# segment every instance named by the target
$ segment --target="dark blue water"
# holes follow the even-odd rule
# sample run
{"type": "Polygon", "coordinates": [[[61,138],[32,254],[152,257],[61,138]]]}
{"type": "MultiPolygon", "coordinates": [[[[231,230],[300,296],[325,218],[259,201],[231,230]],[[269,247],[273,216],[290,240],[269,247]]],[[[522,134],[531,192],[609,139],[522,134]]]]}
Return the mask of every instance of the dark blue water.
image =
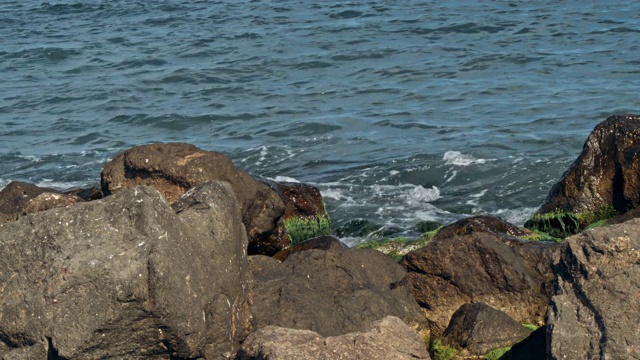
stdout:
{"type": "Polygon", "coordinates": [[[336,227],[356,217],[406,229],[421,220],[451,221],[470,214],[495,214],[520,224],[542,202],[548,190],[577,155],[591,128],[611,114],[640,112],[640,3],[628,1],[591,2],[575,1],[452,1],[239,1],[16,1],[2,0],[0,10],[0,187],[13,179],[62,188],[96,184],[103,163],[120,151],[144,143],[180,141],[228,154],[238,166],[261,176],[314,183],[321,189],[336,227]]]}

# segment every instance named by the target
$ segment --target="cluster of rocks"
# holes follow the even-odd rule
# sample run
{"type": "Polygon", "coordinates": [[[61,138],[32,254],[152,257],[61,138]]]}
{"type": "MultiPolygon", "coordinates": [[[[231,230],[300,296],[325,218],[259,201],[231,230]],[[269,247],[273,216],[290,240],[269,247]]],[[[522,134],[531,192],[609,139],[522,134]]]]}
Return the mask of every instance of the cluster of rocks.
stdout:
{"type": "Polygon", "coordinates": [[[491,216],[471,217],[432,231],[434,235],[396,260],[378,251],[349,249],[333,236],[319,190],[307,184],[279,183],[255,177],[237,168],[225,156],[186,144],[157,144],[135,147],[120,154],[104,166],[100,186],[63,192],[16,181],[0,192],[0,359],[321,359],[417,359],[476,358],[529,359],[640,358],[640,288],[640,219],[634,219],[640,191],[639,153],[640,117],[623,115],[611,117],[596,127],[579,158],[551,190],[548,199],[523,229],[491,216]],[[526,239],[561,237],[576,233],[560,242],[534,241],[526,239]],[[594,223],[605,226],[584,230],[594,223]]]}

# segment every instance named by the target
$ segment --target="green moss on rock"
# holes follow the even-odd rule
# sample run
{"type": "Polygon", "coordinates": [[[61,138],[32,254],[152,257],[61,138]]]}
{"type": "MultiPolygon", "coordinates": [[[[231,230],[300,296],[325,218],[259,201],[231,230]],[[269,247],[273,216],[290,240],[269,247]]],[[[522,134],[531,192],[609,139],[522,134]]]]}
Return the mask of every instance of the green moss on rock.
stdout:
{"type": "Polygon", "coordinates": [[[455,348],[449,347],[443,344],[442,344],[441,340],[437,339],[432,342],[431,347],[432,360],[450,360],[455,358],[458,352],[455,348]]]}
{"type": "Polygon", "coordinates": [[[401,237],[382,239],[370,239],[356,246],[355,249],[374,249],[389,255],[398,263],[408,252],[421,248],[433,239],[433,238],[442,227],[440,227],[434,230],[426,232],[416,239],[412,239],[405,237],[401,237]]]}
{"type": "Polygon", "coordinates": [[[493,350],[486,354],[484,357],[485,360],[498,360],[502,358],[504,354],[508,352],[510,349],[510,347],[503,347],[505,348],[501,348],[493,350]]]}
{"type": "Polygon", "coordinates": [[[621,212],[617,210],[612,206],[605,206],[594,210],[581,213],[564,212],[560,211],[542,214],[536,213],[524,224],[524,227],[538,233],[545,233],[552,237],[563,239],[574,234],[576,234],[586,229],[604,225],[605,221],[621,214],[621,212]]]}
{"type": "Polygon", "coordinates": [[[288,219],[283,219],[283,223],[289,237],[291,245],[298,244],[306,240],[320,236],[327,235],[331,235],[331,221],[326,213],[323,215],[318,216],[300,217],[295,216],[288,219]]]}

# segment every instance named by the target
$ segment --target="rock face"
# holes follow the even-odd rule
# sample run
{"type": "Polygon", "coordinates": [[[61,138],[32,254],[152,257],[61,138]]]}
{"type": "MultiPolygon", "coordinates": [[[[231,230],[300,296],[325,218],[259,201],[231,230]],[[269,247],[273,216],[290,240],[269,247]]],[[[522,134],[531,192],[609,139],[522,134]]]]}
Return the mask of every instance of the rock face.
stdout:
{"type": "Polygon", "coordinates": [[[444,333],[444,339],[443,343],[462,351],[459,355],[483,355],[492,350],[510,346],[521,341],[532,332],[503,312],[494,309],[482,302],[470,304],[464,304],[454,313],[449,324],[444,333]]]}
{"type": "Polygon", "coordinates": [[[287,259],[291,254],[295,253],[314,249],[321,250],[346,249],[349,247],[340,241],[340,240],[332,236],[321,236],[319,237],[313,238],[292,246],[277,253],[273,257],[276,259],[283,261],[287,259]]]}
{"type": "Polygon", "coordinates": [[[231,188],[223,183],[209,183],[191,192],[176,203],[178,215],[157,190],[145,186],[124,190],[108,198],[25,216],[16,221],[0,225],[0,301],[0,357],[15,359],[53,358],[76,359],[121,358],[216,358],[234,353],[248,323],[247,305],[250,293],[250,274],[246,258],[246,235],[240,221],[240,211],[231,188]]]}
{"type": "Polygon", "coordinates": [[[65,207],[83,201],[80,197],[72,194],[64,194],[54,189],[39,187],[35,185],[23,182],[13,181],[6,186],[0,193],[0,222],[13,221],[24,215],[37,212],[59,207],[65,207]]]}
{"type": "Polygon", "coordinates": [[[360,359],[380,360],[403,359],[430,359],[425,347],[420,338],[413,330],[396,317],[389,316],[375,322],[360,332],[325,338],[315,332],[307,330],[299,330],[270,326],[259,330],[251,334],[243,344],[237,358],[239,360],[259,359],[270,360],[360,359]]]}
{"type": "Polygon", "coordinates": [[[271,325],[289,328],[311,330],[323,336],[333,336],[361,330],[366,324],[383,318],[388,315],[397,316],[418,331],[426,330],[427,325],[425,319],[413,297],[406,273],[402,267],[392,261],[389,257],[374,250],[354,250],[338,248],[327,250],[310,250],[293,254],[283,262],[264,256],[251,256],[250,261],[255,280],[252,311],[254,318],[254,329],[258,329],[271,325]]]}
{"type": "Polygon", "coordinates": [[[225,181],[230,183],[241,207],[242,218],[251,243],[271,232],[284,210],[284,204],[278,195],[268,186],[256,180],[249,174],[235,167],[227,157],[220,153],[202,150],[190,144],[174,143],[170,144],[154,144],[135,147],[118,155],[104,167],[102,174],[102,190],[105,196],[140,185],[149,185],[158,190],[171,204],[190,188],[211,180],[225,181]]]}
{"type": "Polygon", "coordinates": [[[273,231],[251,243],[249,249],[249,254],[264,254],[271,255],[288,248],[291,244],[295,245],[312,238],[331,234],[331,227],[329,218],[319,189],[313,186],[301,183],[285,182],[280,183],[261,179],[261,181],[270,186],[284,203],[285,208],[284,212],[277,222],[273,231]]]}
{"type": "Polygon", "coordinates": [[[549,356],[554,359],[640,359],[640,268],[640,219],[635,219],[622,224],[590,230],[569,238],[562,244],[561,257],[558,265],[555,269],[557,284],[556,292],[549,305],[547,317],[548,328],[547,333],[549,356]]]}
{"type": "Polygon", "coordinates": [[[553,278],[551,267],[558,255],[558,244],[533,241],[525,241],[495,233],[482,226],[475,226],[471,232],[464,230],[468,223],[460,222],[452,225],[450,229],[444,228],[428,243],[422,248],[408,253],[402,262],[409,273],[415,296],[430,322],[432,334],[441,334],[445,329],[453,313],[463,304],[482,301],[514,318],[517,322],[541,323],[551,294],[551,285],[553,278]]]}
{"type": "Polygon", "coordinates": [[[582,152],[558,182],[552,188],[537,214],[526,227],[537,228],[548,231],[555,229],[561,236],[576,233],[591,223],[625,212],[640,205],[640,115],[614,115],[597,125],[586,140],[582,152]]]}
{"type": "Polygon", "coordinates": [[[527,338],[512,346],[510,350],[504,355],[504,360],[544,360],[548,359],[546,352],[547,347],[546,344],[546,326],[543,326],[532,332],[527,338]]]}

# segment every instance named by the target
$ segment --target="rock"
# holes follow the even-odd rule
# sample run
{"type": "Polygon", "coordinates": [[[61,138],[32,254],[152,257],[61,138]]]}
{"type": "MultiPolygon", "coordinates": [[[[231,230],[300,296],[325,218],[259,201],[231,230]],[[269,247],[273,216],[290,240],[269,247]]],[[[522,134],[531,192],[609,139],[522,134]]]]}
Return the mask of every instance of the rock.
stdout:
{"type": "Polygon", "coordinates": [[[285,211],[278,221],[274,230],[267,235],[257,239],[250,244],[249,254],[262,254],[271,255],[292,245],[300,243],[308,239],[331,234],[331,226],[329,217],[325,209],[323,200],[319,189],[308,184],[288,182],[275,182],[264,179],[259,179],[271,187],[283,201],[285,207],[285,211]]]}
{"type": "Polygon", "coordinates": [[[635,219],[622,224],[590,230],[566,239],[562,245],[559,263],[554,269],[556,275],[557,287],[548,308],[547,319],[547,339],[550,358],[589,359],[640,359],[640,268],[640,219],[635,219]]]}
{"type": "Polygon", "coordinates": [[[221,153],[201,150],[194,145],[180,143],[154,144],[135,147],[117,155],[112,161],[105,165],[102,174],[102,190],[105,196],[140,185],[149,185],[159,190],[171,204],[190,188],[211,180],[225,181],[230,183],[241,207],[242,219],[251,243],[269,234],[284,211],[284,204],[278,195],[268,186],[256,180],[249,174],[235,167],[231,161],[221,153]]]}
{"type": "Polygon", "coordinates": [[[512,346],[510,350],[500,359],[510,360],[547,360],[546,351],[546,326],[543,326],[534,331],[526,338],[520,342],[512,346]]]}
{"type": "Polygon", "coordinates": [[[582,152],[561,178],[551,189],[544,203],[525,226],[547,232],[558,237],[565,237],[580,231],[592,223],[609,218],[637,207],[640,203],[640,115],[614,115],[597,125],[586,140],[582,152]]]}
{"type": "Polygon", "coordinates": [[[160,193],[147,186],[122,191],[105,199],[25,216],[16,221],[0,225],[0,304],[0,358],[42,358],[41,353],[49,353],[48,358],[81,359],[114,358],[214,358],[234,354],[240,339],[246,336],[243,327],[248,325],[247,309],[250,287],[250,275],[246,257],[246,235],[240,221],[240,210],[231,188],[225,183],[210,183],[189,193],[177,203],[179,214],[175,213],[160,193]]]}
{"type": "Polygon", "coordinates": [[[447,238],[457,236],[469,235],[478,232],[485,232],[512,237],[516,237],[520,238],[530,236],[531,232],[530,230],[521,228],[515,225],[509,223],[499,218],[491,216],[474,216],[459,220],[439,230],[437,234],[438,238],[447,238]]]}
{"type": "MultiPolygon", "coordinates": [[[[420,249],[408,253],[401,262],[408,271],[416,299],[425,313],[430,323],[431,331],[434,335],[442,334],[452,315],[461,305],[471,302],[484,302],[497,309],[506,313],[517,321],[523,323],[541,324],[551,292],[551,285],[553,278],[551,267],[558,255],[558,244],[538,241],[525,241],[491,231],[471,220],[455,223],[440,230],[433,239],[420,249]]],[[[510,225],[503,225],[493,229],[509,229],[510,225]]]]}
{"type": "Polygon", "coordinates": [[[412,294],[405,270],[385,255],[373,250],[354,250],[335,247],[329,250],[310,250],[292,254],[283,262],[264,256],[251,256],[250,261],[255,280],[252,311],[254,318],[254,329],[258,329],[271,325],[295,329],[313,330],[323,336],[333,336],[361,330],[366,324],[383,318],[388,315],[397,316],[418,331],[426,330],[427,324],[412,294]]]}
{"type": "Polygon", "coordinates": [[[98,200],[104,198],[100,184],[97,184],[87,188],[80,188],[63,191],[64,194],[71,195],[75,195],[79,197],[85,201],[89,201],[98,200]]]}
{"type": "Polygon", "coordinates": [[[291,254],[295,253],[314,249],[321,250],[343,249],[347,249],[349,247],[338,239],[332,236],[321,236],[319,237],[313,238],[292,246],[275,254],[273,257],[278,260],[283,261],[287,259],[291,254]]]}
{"type": "Polygon", "coordinates": [[[382,360],[393,359],[431,359],[423,343],[418,335],[397,317],[389,316],[368,326],[361,332],[357,332],[331,337],[323,337],[318,333],[307,330],[291,329],[273,326],[269,326],[252,333],[243,344],[236,359],[241,360],[255,359],[274,360],[358,359],[382,360]]]}
{"type": "Polygon", "coordinates": [[[450,346],[462,351],[458,354],[462,356],[475,355],[483,355],[494,349],[509,347],[527,337],[531,331],[504,313],[491,307],[484,303],[480,302],[471,304],[464,304],[454,313],[444,333],[443,344],[450,346]]]}
{"type": "Polygon", "coordinates": [[[77,196],[70,194],[64,194],[61,192],[53,189],[41,187],[31,184],[17,181],[13,181],[6,186],[0,193],[0,222],[4,222],[13,221],[24,215],[60,207],[65,207],[83,201],[82,199],[77,196]]]}

